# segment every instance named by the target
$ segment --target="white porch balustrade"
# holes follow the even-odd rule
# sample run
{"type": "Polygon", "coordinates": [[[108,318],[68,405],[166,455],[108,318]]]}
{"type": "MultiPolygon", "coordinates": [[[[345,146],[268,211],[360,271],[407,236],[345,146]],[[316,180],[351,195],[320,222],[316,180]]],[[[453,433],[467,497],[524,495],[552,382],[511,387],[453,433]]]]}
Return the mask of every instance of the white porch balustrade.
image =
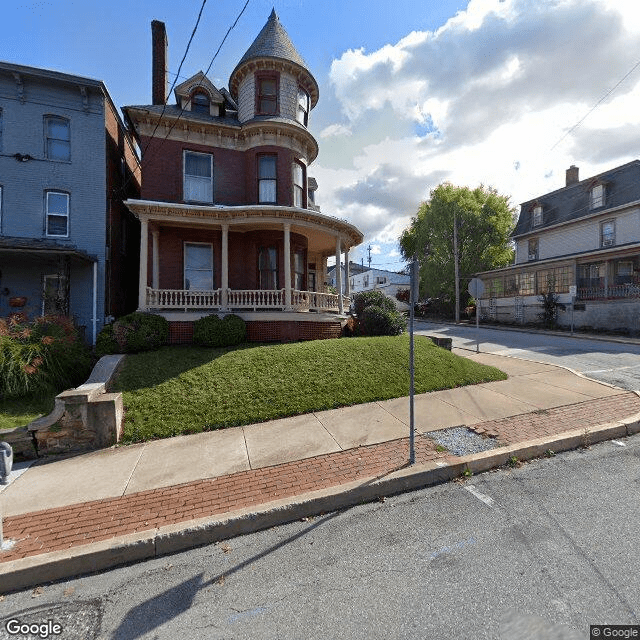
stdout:
{"type": "MultiPolygon", "coordinates": [[[[221,310],[223,306],[223,289],[219,289],[208,291],[156,289],[147,286],[146,291],[146,309],[204,309],[221,310]]],[[[257,310],[262,309],[273,309],[286,310],[285,290],[234,290],[228,289],[227,294],[226,306],[228,310],[241,309],[257,310]]],[[[339,298],[338,294],[291,290],[291,311],[308,311],[337,312],[339,308],[339,298]]],[[[350,298],[342,295],[343,309],[349,309],[350,298]]]]}

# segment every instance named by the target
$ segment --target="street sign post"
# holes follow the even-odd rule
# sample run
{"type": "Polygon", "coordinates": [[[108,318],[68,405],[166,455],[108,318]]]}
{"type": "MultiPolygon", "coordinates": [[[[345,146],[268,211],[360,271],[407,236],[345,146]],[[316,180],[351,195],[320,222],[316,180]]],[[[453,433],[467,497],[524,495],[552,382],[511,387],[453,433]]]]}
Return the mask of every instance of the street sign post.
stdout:
{"type": "Polygon", "coordinates": [[[479,353],[479,328],[480,306],[481,306],[480,299],[484,292],[484,283],[478,278],[472,278],[469,283],[468,290],[469,294],[475,299],[476,303],[476,352],[479,353]]]}

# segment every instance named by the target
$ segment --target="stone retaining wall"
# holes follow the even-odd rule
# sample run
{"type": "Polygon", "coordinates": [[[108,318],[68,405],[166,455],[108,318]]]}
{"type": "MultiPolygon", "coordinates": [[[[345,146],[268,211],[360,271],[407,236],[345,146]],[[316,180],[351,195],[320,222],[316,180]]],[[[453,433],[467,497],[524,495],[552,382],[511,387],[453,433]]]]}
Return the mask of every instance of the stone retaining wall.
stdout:
{"type": "Polygon", "coordinates": [[[86,383],[75,389],[64,391],[56,397],[56,405],[52,413],[33,422],[27,428],[28,432],[33,433],[37,455],[82,451],[110,446],[118,442],[121,437],[124,413],[121,393],[107,393],[108,386],[124,359],[124,355],[110,355],[100,359],[86,383]]]}

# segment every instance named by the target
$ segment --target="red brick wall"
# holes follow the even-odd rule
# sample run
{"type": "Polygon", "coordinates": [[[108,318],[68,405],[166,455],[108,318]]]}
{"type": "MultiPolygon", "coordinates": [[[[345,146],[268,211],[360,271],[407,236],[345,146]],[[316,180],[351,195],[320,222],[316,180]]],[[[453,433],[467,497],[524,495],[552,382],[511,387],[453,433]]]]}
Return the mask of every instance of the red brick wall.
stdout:
{"type": "MultiPolygon", "coordinates": [[[[229,232],[229,285],[231,289],[258,289],[258,251],[261,246],[276,246],[278,254],[279,287],[284,289],[284,232],[275,230],[243,232],[229,232]]],[[[159,241],[160,264],[159,285],[161,289],[183,289],[183,252],[184,242],[204,242],[213,244],[215,272],[214,277],[214,288],[221,287],[221,231],[214,230],[161,227],[159,241]]],[[[307,239],[302,235],[291,233],[292,252],[295,248],[307,248],[307,239]]],[[[152,265],[149,257],[148,266],[148,281],[151,283],[152,265]]],[[[149,256],[152,252],[152,239],[149,233],[149,256]]]]}
{"type": "Polygon", "coordinates": [[[142,199],[171,202],[183,202],[183,151],[188,150],[213,154],[214,164],[214,200],[216,204],[231,205],[239,205],[246,204],[245,183],[245,160],[243,152],[160,138],[141,137],[140,147],[146,150],[142,163],[142,199]]]}
{"type": "Polygon", "coordinates": [[[193,322],[185,321],[169,321],[169,337],[168,342],[173,345],[178,344],[191,344],[193,341],[193,322]]]}
{"type": "Polygon", "coordinates": [[[290,342],[294,341],[337,338],[341,336],[342,330],[340,321],[336,320],[335,322],[306,322],[284,321],[251,321],[247,322],[248,341],[253,342],[290,342]]]}
{"type": "MultiPolygon", "coordinates": [[[[340,320],[330,322],[306,322],[284,321],[247,321],[248,342],[290,342],[306,340],[340,338],[342,331],[340,320]]],[[[169,321],[169,344],[191,344],[193,337],[193,323],[182,321],[169,321]]]]}

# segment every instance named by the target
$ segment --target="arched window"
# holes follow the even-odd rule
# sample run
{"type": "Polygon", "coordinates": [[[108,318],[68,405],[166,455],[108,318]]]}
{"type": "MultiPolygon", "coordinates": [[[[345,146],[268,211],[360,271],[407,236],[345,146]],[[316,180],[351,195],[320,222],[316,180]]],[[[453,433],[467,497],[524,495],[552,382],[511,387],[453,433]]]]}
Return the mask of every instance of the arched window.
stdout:
{"type": "Polygon", "coordinates": [[[191,112],[201,113],[209,115],[210,113],[210,100],[209,96],[205,93],[201,91],[197,91],[193,93],[191,100],[191,112]]]}

